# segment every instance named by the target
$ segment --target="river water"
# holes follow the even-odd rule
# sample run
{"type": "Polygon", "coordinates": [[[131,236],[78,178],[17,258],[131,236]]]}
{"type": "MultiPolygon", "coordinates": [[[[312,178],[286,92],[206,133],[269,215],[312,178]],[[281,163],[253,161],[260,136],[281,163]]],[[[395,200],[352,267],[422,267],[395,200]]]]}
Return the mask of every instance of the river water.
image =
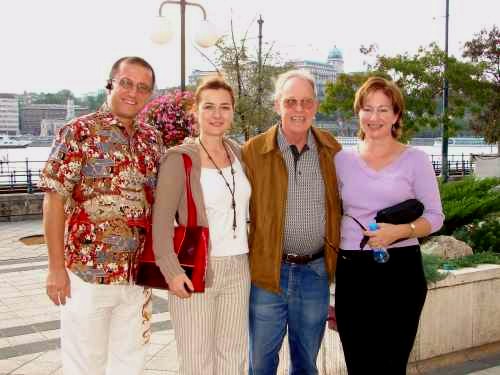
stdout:
{"type": "MultiPolygon", "coordinates": [[[[38,181],[38,175],[45,163],[50,153],[51,147],[28,147],[26,148],[0,149],[0,185],[15,183],[25,183],[27,180],[26,173],[28,165],[32,175],[32,182],[38,181]],[[25,163],[27,159],[30,163],[25,163]]],[[[497,154],[497,145],[454,146],[449,144],[448,157],[449,162],[465,160],[466,162],[470,160],[470,154],[497,154]]],[[[441,145],[435,145],[433,146],[411,146],[421,149],[426,152],[431,160],[436,161],[441,161],[441,145]]],[[[349,149],[356,147],[356,145],[343,145],[344,148],[349,149]]]]}
{"type": "MultiPolygon", "coordinates": [[[[0,160],[13,162],[16,161],[24,161],[27,159],[31,162],[37,161],[41,162],[46,161],[50,153],[50,147],[29,147],[25,148],[5,149],[0,149],[0,160]]],[[[461,160],[462,156],[468,160],[469,154],[494,154],[498,152],[496,145],[457,146],[449,145],[448,154],[449,156],[449,160],[461,160]]],[[[441,150],[440,145],[435,145],[433,146],[411,146],[421,149],[436,160],[440,160],[441,150]]],[[[349,145],[344,145],[343,147],[348,149],[356,146],[349,145]]]]}

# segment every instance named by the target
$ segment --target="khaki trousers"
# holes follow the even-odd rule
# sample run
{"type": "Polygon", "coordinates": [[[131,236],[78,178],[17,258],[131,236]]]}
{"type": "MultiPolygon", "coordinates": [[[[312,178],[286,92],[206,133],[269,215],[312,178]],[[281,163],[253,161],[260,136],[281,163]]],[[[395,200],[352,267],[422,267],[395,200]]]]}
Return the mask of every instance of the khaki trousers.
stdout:
{"type": "Polygon", "coordinates": [[[220,257],[211,257],[209,261],[213,272],[213,282],[204,293],[193,293],[190,298],[182,299],[169,293],[169,305],[175,336],[178,354],[180,375],[236,375],[248,373],[248,325],[250,278],[247,254],[234,256],[220,257]]]}

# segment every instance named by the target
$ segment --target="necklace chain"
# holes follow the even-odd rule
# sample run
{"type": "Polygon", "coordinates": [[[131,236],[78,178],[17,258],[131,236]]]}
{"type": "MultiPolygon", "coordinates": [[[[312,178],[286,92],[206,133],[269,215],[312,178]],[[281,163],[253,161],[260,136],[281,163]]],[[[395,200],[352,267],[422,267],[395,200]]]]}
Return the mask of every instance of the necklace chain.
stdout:
{"type": "Polygon", "coordinates": [[[236,220],[236,213],[235,192],[235,172],[232,161],[229,154],[227,147],[222,141],[226,156],[230,163],[230,169],[232,177],[232,190],[229,183],[223,173],[221,169],[216,163],[202,142],[200,137],[198,139],[200,144],[203,149],[207,155],[210,161],[215,167],[224,180],[225,184],[231,195],[231,205],[233,212],[233,223],[232,227],[233,231],[233,238],[236,238],[236,231],[237,227],[236,220]]]}

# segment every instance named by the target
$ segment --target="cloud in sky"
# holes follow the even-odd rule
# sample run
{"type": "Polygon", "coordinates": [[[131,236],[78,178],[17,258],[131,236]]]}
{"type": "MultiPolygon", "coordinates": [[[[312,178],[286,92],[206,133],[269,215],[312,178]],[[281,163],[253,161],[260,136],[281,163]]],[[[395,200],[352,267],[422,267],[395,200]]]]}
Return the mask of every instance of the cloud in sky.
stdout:
{"type": "MultiPolygon", "coordinates": [[[[0,92],[46,91],[51,92],[66,88],[79,94],[103,87],[111,64],[122,55],[139,55],[151,62],[157,71],[159,87],[178,85],[180,72],[180,46],[178,34],[170,44],[161,46],[153,45],[149,38],[153,18],[157,15],[161,0],[7,0],[0,2],[0,32],[2,56],[0,75],[0,92]]],[[[358,52],[361,44],[377,43],[382,54],[413,53],[420,46],[434,41],[444,47],[444,30],[445,0],[380,0],[376,1],[356,0],[333,1],[329,0],[253,0],[199,0],[207,11],[208,17],[223,34],[228,34],[231,16],[240,35],[250,26],[249,35],[256,44],[258,25],[252,22],[260,13],[264,20],[263,31],[265,46],[274,45],[273,49],[281,52],[285,58],[302,58],[323,61],[334,44],[342,50],[347,71],[363,70],[363,56],[358,52]]],[[[498,23],[500,4],[497,0],[450,0],[450,53],[460,57],[460,46],[483,28],[498,23]]],[[[194,69],[210,69],[210,64],[191,46],[191,39],[197,25],[202,18],[200,10],[190,7],[187,11],[187,73],[194,69]]],[[[163,9],[176,25],[174,31],[179,27],[179,6],[167,5],[163,9]]],[[[209,48],[206,52],[209,56],[213,53],[209,48]]]]}

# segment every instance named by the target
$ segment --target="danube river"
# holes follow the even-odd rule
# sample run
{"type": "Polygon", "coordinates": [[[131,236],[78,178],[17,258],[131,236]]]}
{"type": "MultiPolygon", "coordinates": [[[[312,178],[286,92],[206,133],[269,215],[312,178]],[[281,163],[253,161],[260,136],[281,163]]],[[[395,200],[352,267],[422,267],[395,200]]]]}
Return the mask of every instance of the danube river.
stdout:
{"type": "MultiPolygon", "coordinates": [[[[24,161],[27,159],[31,162],[37,161],[39,162],[44,161],[48,158],[50,151],[50,147],[29,147],[25,148],[5,149],[0,149],[0,161],[8,161],[12,162],[17,161],[24,161]]],[[[496,154],[498,150],[496,145],[457,146],[449,145],[449,160],[461,159],[463,155],[466,159],[471,154],[496,154]]],[[[441,145],[435,145],[433,146],[412,146],[423,150],[435,160],[439,160],[441,153],[441,145]]],[[[356,146],[350,145],[344,145],[343,148],[351,148],[356,146]]]]}

